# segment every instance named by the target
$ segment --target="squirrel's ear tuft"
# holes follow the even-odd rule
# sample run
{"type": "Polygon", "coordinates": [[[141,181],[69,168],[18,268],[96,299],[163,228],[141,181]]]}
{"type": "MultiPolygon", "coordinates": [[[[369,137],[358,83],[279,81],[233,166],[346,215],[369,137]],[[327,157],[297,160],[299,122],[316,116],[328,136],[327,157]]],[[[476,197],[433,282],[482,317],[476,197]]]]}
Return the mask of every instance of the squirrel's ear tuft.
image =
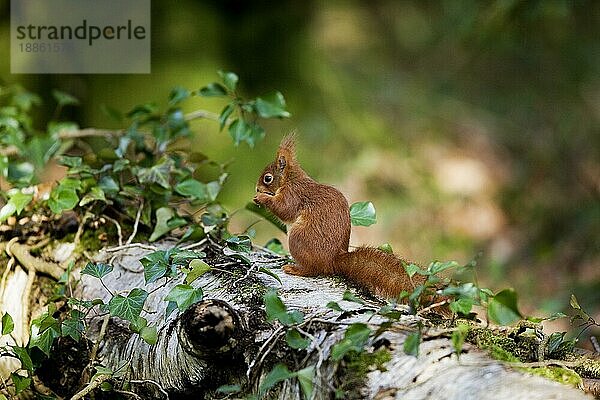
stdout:
{"type": "Polygon", "coordinates": [[[295,133],[292,132],[284,137],[281,142],[278,149],[276,158],[279,168],[282,172],[286,166],[295,162],[295,133]]]}

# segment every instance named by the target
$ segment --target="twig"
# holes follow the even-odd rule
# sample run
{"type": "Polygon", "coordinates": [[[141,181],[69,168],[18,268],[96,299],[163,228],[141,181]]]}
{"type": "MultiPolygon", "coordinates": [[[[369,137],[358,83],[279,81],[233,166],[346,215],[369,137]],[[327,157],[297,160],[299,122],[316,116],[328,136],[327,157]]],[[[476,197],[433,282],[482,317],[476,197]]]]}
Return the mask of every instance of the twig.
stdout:
{"type": "Polygon", "coordinates": [[[167,392],[160,384],[153,380],[147,379],[143,380],[130,380],[129,382],[133,384],[138,384],[149,383],[155,385],[158,389],[165,397],[165,399],[169,400],[169,396],[167,392]]]}
{"type": "Polygon", "coordinates": [[[64,129],[58,132],[58,137],[61,139],[72,139],[90,137],[100,137],[111,138],[122,134],[125,132],[122,130],[111,130],[91,128],[87,128],[83,129],[79,129],[75,130],[64,129]]]}
{"type": "Polygon", "coordinates": [[[91,365],[95,359],[97,355],[98,348],[100,343],[103,339],[106,333],[107,328],[110,318],[110,314],[106,314],[104,317],[98,337],[95,342],[90,353],[90,358],[89,365],[91,365]]]}
{"type": "Polygon", "coordinates": [[[6,246],[6,250],[9,255],[13,255],[18,260],[20,264],[28,270],[32,269],[36,271],[50,276],[58,281],[64,272],[62,268],[57,264],[45,261],[32,256],[29,252],[29,246],[14,242],[11,240],[6,246]]]}
{"type": "MultiPolygon", "coordinates": [[[[315,367],[315,374],[319,381],[320,383],[321,377],[320,368],[324,359],[324,356],[323,351],[318,341],[315,336],[306,331],[305,331],[299,327],[296,327],[297,331],[308,337],[315,346],[316,351],[317,349],[318,355],[318,359],[317,363],[315,367]]],[[[313,397],[310,398],[314,398],[314,394],[313,392],[313,397]]]]}
{"type": "Polygon", "coordinates": [[[247,269],[246,274],[242,277],[233,282],[233,287],[237,287],[237,284],[242,281],[248,278],[250,275],[256,268],[255,269],[256,264],[255,264],[253,265],[252,265],[247,269]]]}
{"type": "Polygon", "coordinates": [[[11,256],[7,263],[5,270],[2,275],[2,277],[0,281],[0,306],[2,305],[2,301],[4,294],[6,283],[7,277],[10,272],[15,261],[14,257],[11,256]]]}
{"type": "Polygon", "coordinates": [[[126,242],[127,245],[131,244],[132,241],[137,233],[139,223],[142,211],[144,204],[143,200],[141,200],[140,205],[137,211],[135,220],[132,233],[131,234],[126,242]]]}
{"type": "Polygon", "coordinates": [[[283,324],[262,344],[262,345],[259,349],[255,357],[248,367],[246,374],[247,378],[250,380],[252,373],[254,369],[259,367],[262,363],[267,354],[271,351],[272,347],[265,351],[265,350],[271,343],[275,344],[281,335],[283,330],[286,328],[283,324]]]}
{"type": "Polygon", "coordinates": [[[29,269],[26,284],[22,296],[22,303],[23,307],[22,312],[22,343],[24,344],[28,343],[29,339],[29,320],[30,298],[31,292],[36,275],[35,269],[29,269]]]}
{"type": "Polygon", "coordinates": [[[30,249],[31,251],[36,250],[43,247],[50,242],[50,238],[48,237],[47,237],[43,239],[30,246],[30,249]]]}
{"type": "Polygon", "coordinates": [[[73,396],[72,396],[70,400],[78,400],[82,398],[92,391],[99,387],[102,383],[111,378],[111,375],[103,374],[98,376],[94,379],[85,387],[80,391],[73,396]]]}
{"type": "Polygon", "coordinates": [[[143,400],[142,397],[135,393],[130,391],[122,390],[112,389],[112,392],[122,394],[122,395],[131,397],[137,400],[143,400]]]}
{"type": "Polygon", "coordinates": [[[92,217],[92,213],[86,212],[80,224],[79,225],[73,241],[74,244],[77,245],[79,244],[80,238],[83,232],[84,227],[87,220],[92,217]]]}
{"type": "Polygon", "coordinates": [[[111,222],[115,225],[117,231],[119,247],[123,245],[122,229],[118,221],[108,216],[104,215],[103,216],[104,218],[111,222]]]}
{"type": "Polygon", "coordinates": [[[187,121],[189,121],[197,119],[208,119],[216,121],[219,121],[219,115],[215,113],[203,110],[196,110],[185,115],[184,118],[187,121]]]}
{"type": "Polygon", "coordinates": [[[138,247],[144,249],[155,251],[159,249],[158,248],[154,246],[141,243],[133,243],[129,244],[126,244],[121,246],[117,246],[109,248],[105,248],[104,251],[109,252],[114,252],[123,250],[131,248],[138,247]]]}
{"type": "Polygon", "coordinates": [[[417,315],[421,315],[433,309],[444,305],[449,303],[449,301],[450,300],[446,299],[445,300],[432,304],[422,309],[417,312],[417,315]]]}
{"type": "Polygon", "coordinates": [[[195,243],[181,247],[182,250],[189,250],[193,248],[199,247],[204,245],[207,243],[207,239],[205,238],[195,243]]]}

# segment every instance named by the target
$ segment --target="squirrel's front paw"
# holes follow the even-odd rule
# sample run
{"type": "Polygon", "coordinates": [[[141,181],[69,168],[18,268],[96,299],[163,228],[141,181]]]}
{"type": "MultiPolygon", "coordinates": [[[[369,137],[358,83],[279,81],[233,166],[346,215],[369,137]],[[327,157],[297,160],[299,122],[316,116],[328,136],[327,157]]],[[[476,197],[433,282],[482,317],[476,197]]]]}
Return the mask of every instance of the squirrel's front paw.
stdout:
{"type": "Polygon", "coordinates": [[[265,203],[273,196],[260,192],[254,196],[253,201],[258,205],[265,205],[265,203]]]}
{"type": "Polygon", "coordinates": [[[301,275],[299,276],[305,275],[302,271],[302,269],[296,265],[294,264],[288,264],[284,266],[283,265],[282,270],[286,273],[292,275],[301,275]]]}

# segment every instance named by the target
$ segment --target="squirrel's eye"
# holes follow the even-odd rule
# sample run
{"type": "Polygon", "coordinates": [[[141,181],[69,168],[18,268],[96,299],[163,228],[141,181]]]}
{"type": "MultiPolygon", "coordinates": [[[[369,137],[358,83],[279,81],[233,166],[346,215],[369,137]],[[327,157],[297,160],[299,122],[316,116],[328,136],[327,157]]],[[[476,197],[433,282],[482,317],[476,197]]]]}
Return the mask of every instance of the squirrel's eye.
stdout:
{"type": "Polygon", "coordinates": [[[267,174],[265,174],[263,178],[263,182],[266,184],[271,184],[273,181],[273,175],[269,173],[267,174]]]}

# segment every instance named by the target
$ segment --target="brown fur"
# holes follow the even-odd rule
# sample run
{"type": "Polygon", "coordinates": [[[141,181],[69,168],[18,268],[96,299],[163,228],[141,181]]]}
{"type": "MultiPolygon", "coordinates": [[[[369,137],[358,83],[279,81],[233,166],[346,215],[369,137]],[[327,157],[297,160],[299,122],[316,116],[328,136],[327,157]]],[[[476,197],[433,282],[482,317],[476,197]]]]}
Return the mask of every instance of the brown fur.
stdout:
{"type": "Polygon", "coordinates": [[[370,247],[361,247],[354,251],[348,252],[351,227],[348,203],[343,194],[331,186],[320,184],[308,176],[298,163],[295,156],[294,137],[288,136],[281,141],[275,160],[265,168],[258,181],[254,200],[257,204],[264,205],[280,219],[291,225],[288,231],[289,250],[296,264],[284,266],[285,273],[304,276],[331,275],[341,275],[377,294],[387,297],[397,297],[403,290],[412,291],[416,285],[423,283],[423,276],[416,275],[411,279],[405,272],[402,260],[398,257],[370,247]],[[269,177],[265,180],[266,175],[272,175],[272,182],[268,183],[269,177]]]}

